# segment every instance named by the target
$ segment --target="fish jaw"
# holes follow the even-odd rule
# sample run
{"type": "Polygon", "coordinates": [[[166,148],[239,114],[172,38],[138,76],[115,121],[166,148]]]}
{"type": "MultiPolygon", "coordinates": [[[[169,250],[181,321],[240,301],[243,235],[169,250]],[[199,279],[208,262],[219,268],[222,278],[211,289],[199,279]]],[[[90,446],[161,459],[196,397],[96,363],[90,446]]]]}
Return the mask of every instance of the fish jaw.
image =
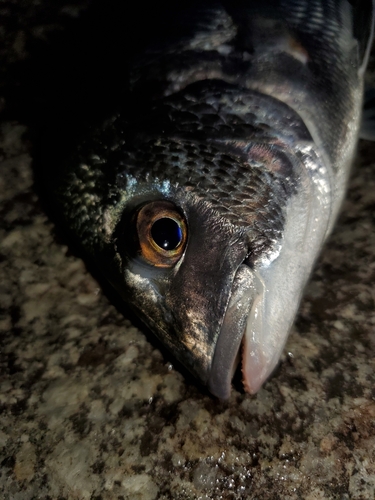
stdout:
{"type": "Polygon", "coordinates": [[[231,296],[228,304],[220,334],[216,345],[211,367],[209,378],[207,384],[211,393],[221,399],[228,399],[230,395],[232,378],[239,362],[241,353],[241,345],[247,325],[249,315],[258,292],[254,283],[254,275],[250,267],[243,263],[239,268],[234,278],[231,292],[231,296]]]}
{"type": "Polygon", "coordinates": [[[287,206],[283,236],[270,250],[250,266],[245,262],[239,267],[233,283],[231,296],[216,347],[208,384],[210,391],[220,399],[227,399],[230,394],[232,377],[241,356],[243,383],[245,391],[251,394],[258,392],[277,366],[299,307],[303,291],[329,230],[331,210],[331,192],[327,170],[310,149],[301,147],[306,159],[305,168],[300,170],[300,185],[298,193],[290,199],[287,206]]]}
{"type": "Polygon", "coordinates": [[[303,291],[330,228],[331,208],[331,192],[327,169],[315,158],[315,167],[312,167],[311,156],[306,162],[306,168],[301,174],[301,183],[299,193],[289,201],[286,211],[284,232],[277,257],[270,262],[260,261],[255,267],[255,275],[254,284],[257,294],[248,317],[243,343],[242,373],[245,390],[253,395],[258,391],[276,367],[298,310],[303,291]]]}

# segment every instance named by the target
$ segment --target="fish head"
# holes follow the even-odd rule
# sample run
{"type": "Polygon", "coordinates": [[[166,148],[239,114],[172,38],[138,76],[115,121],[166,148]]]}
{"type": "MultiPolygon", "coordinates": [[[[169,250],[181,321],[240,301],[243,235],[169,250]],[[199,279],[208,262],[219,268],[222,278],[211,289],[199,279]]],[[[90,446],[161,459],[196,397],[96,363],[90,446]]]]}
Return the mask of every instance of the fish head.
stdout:
{"type": "MultiPolygon", "coordinates": [[[[329,217],[330,193],[325,170],[311,145],[292,148],[272,135],[268,142],[258,137],[253,140],[192,138],[186,134],[143,139],[136,144],[116,139],[111,143],[106,135],[91,140],[79,150],[80,167],[72,168],[60,191],[70,227],[106,277],[175,357],[219,398],[226,399],[230,394],[232,377],[241,358],[244,387],[250,393],[256,393],[277,365],[298,308],[303,289],[326,234],[329,217]]],[[[116,124],[109,127],[116,132],[122,128],[116,124]]]]}
{"type": "Polygon", "coordinates": [[[107,220],[115,221],[108,231],[108,242],[116,248],[111,271],[112,283],[151,329],[171,351],[175,357],[206,385],[214,395],[224,399],[229,397],[232,377],[242,353],[245,390],[255,393],[271,373],[277,363],[299,300],[300,291],[288,294],[288,304],[280,300],[287,289],[287,276],[278,271],[277,280],[273,280],[273,268],[283,246],[286,205],[294,190],[293,172],[299,160],[274,146],[254,144],[243,153],[214,145],[202,145],[180,140],[167,139],[144,145],[136,155],[119,161],[118,177],[122,179],[116,188],[122,192],[122,201],[107,209],[107,220]],[[279,318],[290,301],[293,306],[287,324],[279,318]],[[270,310],[269,301],[275,301],[270,310]]]}

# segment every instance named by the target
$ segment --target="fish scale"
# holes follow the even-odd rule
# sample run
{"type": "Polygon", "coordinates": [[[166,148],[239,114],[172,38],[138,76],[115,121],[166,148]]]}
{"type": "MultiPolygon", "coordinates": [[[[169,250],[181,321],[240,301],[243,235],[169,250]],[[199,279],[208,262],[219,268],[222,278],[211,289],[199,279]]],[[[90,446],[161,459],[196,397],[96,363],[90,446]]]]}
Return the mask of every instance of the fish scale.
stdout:
{"type": "Polygon", "coordinates": [[[229,398],[231,379],[241,356],[245,390],[255,393],[275,369],[296,313],[303,290],[321,249],[334,224],[343,197],[358,136],[363,92],[363,74],[371,41],[374,5],[368,0],[353,5],[345,1],[267,0],[263,1],[204,2],[176,5],[158,14],[158,29],[129,60],[129,95],[120,109],[99,127],[90,127],[50,181],[53,200],[66,226],[121,295],[181,362],[220,398],[229,398]],[[157,227],[166,227],[175,232],[152,239],[157,227]],[[167,251],[157,244],[165,239],[167,251]],[[169,241],[178,241],[170,250],[169,241]]]}
{"type": "MultiPolygon", "coordinates": [[[[251,158],[251,166],[243,161],[247,157],[240,148],[230,147],[225,143],[221,144],[214,139],[229,141],[244,141],[251,134],[252,140],[264,144],[267,140],[281,143],[281,137],[284,117],[283,108],[279,111],[280,125],[274,120],[275,127],[260,123],[256,114],[248,112],[252,99],[245,95],[240,106],[237,101],[233,110],[229,98],[226,106],[221,106],[220,101],[225,100],[222,84],[220,86],[221,94],[205,89],[202,99],[217,100],[218,117],[224,116],[220,123],[230,123],[230,135],[218,127],[214,131],[203,122],[200,114],[189,114],[189,120],[181,120],[179,114],[174,114],[175,106],[170,109],[164,101],[162,110],[164,117],[168,116],[168,125],[156,110],[156,115],[147,116],[141,120],[135,133],[133,127],[129,134],[136,137],[136,145],[129,149],[124,145],[133,140],[127,137],[126,123],[110,122],[104,133],[104,139],[97,136],[87,146],[87,153],[80,147],[80,161],[89,166],[80,172],[91,172],[94,167],[104,178],[109,173],[111,178],[115,170],[120,171],[123,167],[127,174],[134,177],[140,182],[147,182],[146,177],[152,175],[161,181],[170,180],[173,184],[194,188],[194,192],[198,198],[207,200],[225,219],[247,227],[251,222],[257,230],[254,240],[262,234],[263,249],[266,235],[272,241],[281,230],[283,214],[282,209],[293,188],[293,171],[286,171],[288,163],[283,163],[284,171],[281,176],[264,168],[262,162],[256,162],[255,158],[251,158]],[[163,123],[164,130],[173,131],[173,139],[158,139],[156,143],[146,140],[152,132],[141,126],[145,123],[163,123]],[[117,144],[118,130],[123,130],[123,145],[122,149],[106,147],[105,153],[95,149],[95,143],[117,144]],[[91,167],[89,158],[94,155],[101,158],[102,172],[98,165],[91,167]],[[243,111],[243,116],[237,116],[236,112],[243,111]],[[250,128],[242,127],[247,121],[250,128]],[[285,182],[288,173],[291,180],[285,182]],[[115,138],[110,139],[111,130],[115,138]],[[280,195],[284,194],[284,204],[280,195]],[[272,136],[267,138],[267,131],[272,136]]],[[[308,133],[302,123],[298,123],[298,116],[288,122],[295,126],[288,134],[287,140],[295,139],[300,135],[302,140],[308,139],[308,133]]],[[[96,183],[98,193],[90,188],[90,201],[96,193],[98,204],[91,204],[90,211],[103,213],[102,182],[96,183]]],[[[117,206],[117,201],[122,195],[116,192],[116,185],[108,177],[105,183],[113,183],[113,189],[107,207],[115,203],[114,212],[121,212],[122,208],[117,206]]],[[[87,178],[82,177],[77,187],[80,200],[86,187],[90,187],[87,178]]],[[[276,115],[275,110],[270,117],[264,116],[264,121],[271,121],[276,115]]],[[[71,213],[71,225],[77,218],[77,213],[71,213]]],[[[192,102],[191,97],[187,99],[182,98],[183,102],[192,102]]],[[[74,196],[71,186],[69,191],[69,197],[74,196]]],[[[238,93],[230,96],[238,101],[238,93]]],[[[63,198],[66,192],[65,188],[60,191],[63,198]]],[[[93,225],[90,229],[95,233],[97,226],[93,225]]],[[[287,118],[291,119],[291,114],[288,110],[287,118]]],[[[99,216],[93,214],[93,218],[97,220],[99,216]]],[[[195,96],[193,103],[200,97],[195,96]]],[[[275,159],[277,154],[274,147],[275,159]]]]}

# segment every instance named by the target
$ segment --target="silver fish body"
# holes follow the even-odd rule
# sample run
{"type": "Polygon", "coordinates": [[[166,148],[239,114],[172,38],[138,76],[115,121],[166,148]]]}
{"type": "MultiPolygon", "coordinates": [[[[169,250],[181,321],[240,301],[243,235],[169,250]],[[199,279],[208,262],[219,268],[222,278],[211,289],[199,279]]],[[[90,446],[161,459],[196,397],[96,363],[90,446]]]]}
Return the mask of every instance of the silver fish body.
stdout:
{"type": "Polygon", "coordinates": [[[169,349],[194,374],[219,398],[229,397],[232,377],[241,356],[245,390],[255,394],[277,365],[299,305],[303,289],[341,206],[358,135],[363,94],[363,79],[372,33],[373,6],[371,0],[352,4],[343,0],[267,0],[263,1],[202,2],[168,10],[160,36],[133,57],[130,74],[132,110],[122,109],[82,140],[53,182],[56,203],[67,225],[112,284],[169,349]]]}

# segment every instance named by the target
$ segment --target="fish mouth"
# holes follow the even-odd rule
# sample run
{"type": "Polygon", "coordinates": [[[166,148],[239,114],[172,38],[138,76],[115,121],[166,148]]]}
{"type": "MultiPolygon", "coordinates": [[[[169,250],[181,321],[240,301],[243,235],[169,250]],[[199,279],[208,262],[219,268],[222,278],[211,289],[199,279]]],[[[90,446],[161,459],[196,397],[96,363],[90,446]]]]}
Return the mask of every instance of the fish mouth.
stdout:
{"type": "MultiPolygon", "coordinates": [[[[257,285],[257,279],[252,269],[246,263],[242,263],[239,267],[234,277],[231,294],[215,349],[209,377],[207,383],[209,389],[211,393],[220,399],[228,399],[230,395],[232,379],[240,360],[241,345],[247,329],[252,310],[259,292],[257,285]]],[[[249,389],[245,381],[245,389],[249,389]]]]}

